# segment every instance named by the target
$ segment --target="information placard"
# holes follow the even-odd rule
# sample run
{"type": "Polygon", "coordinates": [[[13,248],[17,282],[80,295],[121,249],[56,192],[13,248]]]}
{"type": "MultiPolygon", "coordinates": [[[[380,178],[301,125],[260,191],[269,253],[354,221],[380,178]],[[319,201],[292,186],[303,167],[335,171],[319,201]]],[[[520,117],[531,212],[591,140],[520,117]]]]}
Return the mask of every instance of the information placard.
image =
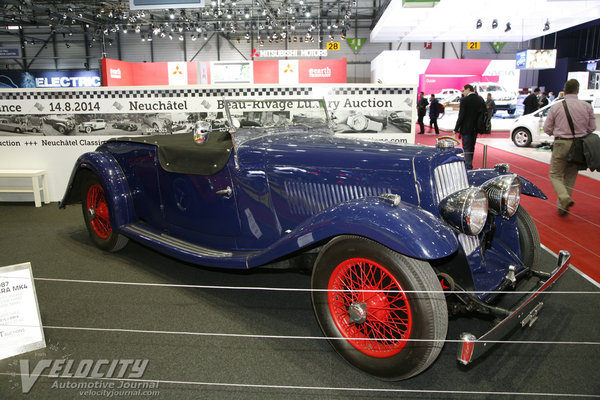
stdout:
{"type": "Polygon", "coordinates": [[[45,339],[40,317],[39,310],[30,263],[24,263],[0,268],[0,360],[20,354],[46,347],[45,339]]]}

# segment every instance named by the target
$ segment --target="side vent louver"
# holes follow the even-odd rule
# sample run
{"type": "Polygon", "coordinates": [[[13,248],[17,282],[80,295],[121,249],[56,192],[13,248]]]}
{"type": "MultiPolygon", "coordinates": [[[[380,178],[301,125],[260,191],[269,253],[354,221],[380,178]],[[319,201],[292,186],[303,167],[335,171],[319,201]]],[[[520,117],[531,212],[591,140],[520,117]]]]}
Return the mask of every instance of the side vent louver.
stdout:
{"type": "Polygon", "coordinates": [[[391,189],[366,186],[311,183],[291,181],[286,181],[284,185],[291,213],[299,215],[312,215],[337,204],[349,200],[371,196],[378,196],[384,193],[391,193],[391,189]]]}

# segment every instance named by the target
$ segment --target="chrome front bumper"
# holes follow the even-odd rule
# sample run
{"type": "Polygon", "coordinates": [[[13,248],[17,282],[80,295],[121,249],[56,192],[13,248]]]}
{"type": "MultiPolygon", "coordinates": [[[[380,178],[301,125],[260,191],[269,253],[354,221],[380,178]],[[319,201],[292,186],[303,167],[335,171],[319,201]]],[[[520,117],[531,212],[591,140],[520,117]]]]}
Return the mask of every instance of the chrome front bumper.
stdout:
{"type": "Polygon", "coordinates": [[[554,283],[569,267],[568,261],[570,258],[570,252],[561,250],[558,256],[558,264],[556,268],[545,281],[541,282],[539,287],[528,296],[505,318],[486,333],[479,338],[470,333],[465,333],[461,334],[461,343],[458,350],[458,361],[465,365],[470,363],[488,351],[496,343],[507,335],[520,324],[523,328],[527,325],[531,326],[537,320],[538,314],[543,305],[542,299],[545,291],[551,287],[554,283]]]}

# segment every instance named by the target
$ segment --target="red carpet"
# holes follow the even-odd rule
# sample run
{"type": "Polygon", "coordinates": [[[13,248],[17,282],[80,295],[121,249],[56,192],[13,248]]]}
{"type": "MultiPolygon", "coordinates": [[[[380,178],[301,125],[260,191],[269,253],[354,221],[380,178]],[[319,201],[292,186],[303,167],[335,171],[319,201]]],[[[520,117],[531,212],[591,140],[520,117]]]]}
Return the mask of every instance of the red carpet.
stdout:
{"type": "MultiPolygon", "coordinates": [[[[486,166],[490,167],[498,163],[509,163],[512,171],[520,175],[534,183],[550,198],[546,201],[526,196],[522,196],[522,204],[532,216],[535,221],[539,231],[542,243],[552,251],[556,253],[560,250],[567,250],[571,252],[571,264],[596,281],[600,283],[600,215],[599,211],[600,195],[600,181],[579,175],[576,182],[573,198],[575,205],[570,208],[570,214],[565,217],[558,216],[556,204],[557,198],[548,177],[549,165],[529,158],[488,146],[486,166]]],[[[483,144],[477,143],[473,167],[477,168],[483,166],[483,144]]],[[[416,141],[421,144],[434,145],[436,136],[432,135],[417,135],[416,141]]],[[[508,138],[508,132],[496,132],[489,135],[482,135],[486,138],[508,138]]]]}

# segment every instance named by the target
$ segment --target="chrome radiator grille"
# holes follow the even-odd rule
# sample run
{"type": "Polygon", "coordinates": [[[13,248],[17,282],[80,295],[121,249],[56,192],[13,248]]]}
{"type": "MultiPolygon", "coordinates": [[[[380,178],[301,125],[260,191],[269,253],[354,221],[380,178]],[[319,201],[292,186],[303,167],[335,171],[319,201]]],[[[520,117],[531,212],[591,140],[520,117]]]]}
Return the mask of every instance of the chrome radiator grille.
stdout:
{"type": "MultiPolygon", "coordinates": [[[[438,166],[434,171],[434,175],[436,195],[438,203],[447,196],[459,190],[464,189],[469,187],[466,170],[465,166],[463,162],[455,162],[438,166]]],[[[478,238],[460,233],[457,236],[466,254],[468,255],[475,251],[479,245],[478,238]]]]}
{"type": "Polygon", "coordinates": [[[438,204],[443,198],[459,190],[464,189],[469,187],[465,165],[463,162],[455,162],[453,163],[444,164],[437,167],[434,172],[435,186],[438,204]]]}
{"type": "Polygon", "coordinates": [[[341,185],[299,182],[295,181],[285,181],[284,186],[291,213],[299,215],[311,215],[345,201],[370,196],[376,196],[386,193],[392,193],[391,189],[367,186],[349,185],[341,185]]]}

